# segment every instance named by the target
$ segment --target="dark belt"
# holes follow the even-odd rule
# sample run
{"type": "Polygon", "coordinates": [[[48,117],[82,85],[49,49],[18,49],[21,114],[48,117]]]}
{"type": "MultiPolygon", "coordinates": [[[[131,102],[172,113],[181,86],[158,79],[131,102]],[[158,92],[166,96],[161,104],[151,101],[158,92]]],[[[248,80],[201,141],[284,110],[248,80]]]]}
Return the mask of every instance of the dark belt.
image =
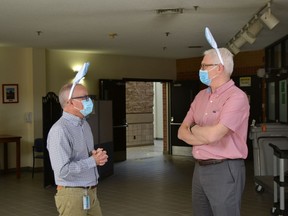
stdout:
{"type": "Polygon", "coordinates": [[[197,159],[196,161],[198,162],[200,166],[204,166],[216,164],[222,163],[224,161],[228,159],[215,159],[201,160],[197,159]]]}
{"type": "Polygon", "coordinates": [[[83,189],[95,189],[97,186],[96,185],[92,186],[85,187],[77,186],[62,186],[58,185],[57,188],[57,190],[61,190],[63,188],[68,188],[83,189]]]}

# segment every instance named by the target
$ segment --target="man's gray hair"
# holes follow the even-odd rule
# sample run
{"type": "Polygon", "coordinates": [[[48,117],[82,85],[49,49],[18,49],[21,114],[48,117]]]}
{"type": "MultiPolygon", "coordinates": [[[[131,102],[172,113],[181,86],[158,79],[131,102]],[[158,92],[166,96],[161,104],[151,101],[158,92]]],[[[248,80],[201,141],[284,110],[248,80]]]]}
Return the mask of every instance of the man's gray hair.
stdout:
{"type": "Polygon", "coordinates": [[[68,83],[64,85],[63,85],[59,92],[59,101],[62,108],[63,109],[66,105],[68,100],[69,94],[73,84],[72,83],[68,83]]]}
{"type": "MultiPolygon", "coordinates": [[[[219,48],[219,51],[221,56],[223,60],[224,66],[224,71],[230,75],[232,74],[234,66],[233,54],[226,48],[219,48]]],[[[221,63],[217,54],[216,50],[214,49],[209,49],[204,52],[204,55],[208,55],[211,56],[212,60],[213,58],[215,62],[211,62],[214,63],[221,63]]]]}

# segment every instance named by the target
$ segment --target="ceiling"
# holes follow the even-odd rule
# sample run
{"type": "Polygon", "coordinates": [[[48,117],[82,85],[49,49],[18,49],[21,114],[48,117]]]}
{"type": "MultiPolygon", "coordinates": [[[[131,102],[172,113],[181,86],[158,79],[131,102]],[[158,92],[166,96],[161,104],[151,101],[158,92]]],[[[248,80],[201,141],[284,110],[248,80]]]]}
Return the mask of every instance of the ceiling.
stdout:
{"type": "MultiPolygon", "coordinates": [[[[219,47],[225,45],[261,8],[267,4],[268,0],[81,0],[31,0],[27,1],[19,0],[1,0],[0,7],[0,46],[10,46],[85,51],[106,54],[141,56],[178,59],[201,56],[203,51],[210,48],[204,36],[205,26],[209,27],[219,47]],[[157,14],[156,9],[178,9],[184,9],[182,14],[172,12],[157,14]]],[[[288,34],[288,0],[274,0],[271,5],[272,13],[280,22],[272,31],[265,26],[253,44],[246,43],[241,49],[241,51],[262,49],[288,34]]]]}

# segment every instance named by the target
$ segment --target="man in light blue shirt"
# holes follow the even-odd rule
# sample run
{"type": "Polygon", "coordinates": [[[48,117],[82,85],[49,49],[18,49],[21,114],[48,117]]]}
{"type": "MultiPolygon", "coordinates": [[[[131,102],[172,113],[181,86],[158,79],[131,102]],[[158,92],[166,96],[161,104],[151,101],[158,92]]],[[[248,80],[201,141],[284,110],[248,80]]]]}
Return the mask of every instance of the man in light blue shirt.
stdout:
{"type": "Polygon", "coordinates": [[[103,166],[107,161],[108,157],[106,151],[100,148],[94,150],[93,136],[89,125],[85,117],[91,113],[93,109],[93,103],[88,95],[87,89],[81,84],[76,85],[70,99],[69,94],[73,84],[66,84],[61,89],[59,93],[59,99],[63,112],[62,116],[52,127],[49,132],[47,140],[47,150],[48,148],[51,163],[54,173],[55,182],[57,186],[57,192],[55,196],[56,207],[60,215],[69,216],[93,215],[98,216],[102,216],[100,205],[97,196],[97,186],[99,176],[97,166],[103,166]]]}

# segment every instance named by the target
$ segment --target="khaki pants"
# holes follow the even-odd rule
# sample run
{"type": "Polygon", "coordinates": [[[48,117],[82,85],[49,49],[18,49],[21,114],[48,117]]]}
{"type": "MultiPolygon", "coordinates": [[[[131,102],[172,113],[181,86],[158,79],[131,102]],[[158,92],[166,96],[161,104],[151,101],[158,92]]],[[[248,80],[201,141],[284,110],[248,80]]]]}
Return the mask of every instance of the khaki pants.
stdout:
{"type": "Polygon", "coordinates": [[[92,189],[72,188],[68,188],[62,187],[61,189],[57,190],[57,192],[55,196],[55,200],[56,206],[60,216],[93,216],[102,216],[101,208],[97,197],[97,188],[92,189]],[[88,210],[84,210],[83,207],[83,197],[85,194],[87,190],[87,193],[90,197],[90,209],[88,210]]]}

